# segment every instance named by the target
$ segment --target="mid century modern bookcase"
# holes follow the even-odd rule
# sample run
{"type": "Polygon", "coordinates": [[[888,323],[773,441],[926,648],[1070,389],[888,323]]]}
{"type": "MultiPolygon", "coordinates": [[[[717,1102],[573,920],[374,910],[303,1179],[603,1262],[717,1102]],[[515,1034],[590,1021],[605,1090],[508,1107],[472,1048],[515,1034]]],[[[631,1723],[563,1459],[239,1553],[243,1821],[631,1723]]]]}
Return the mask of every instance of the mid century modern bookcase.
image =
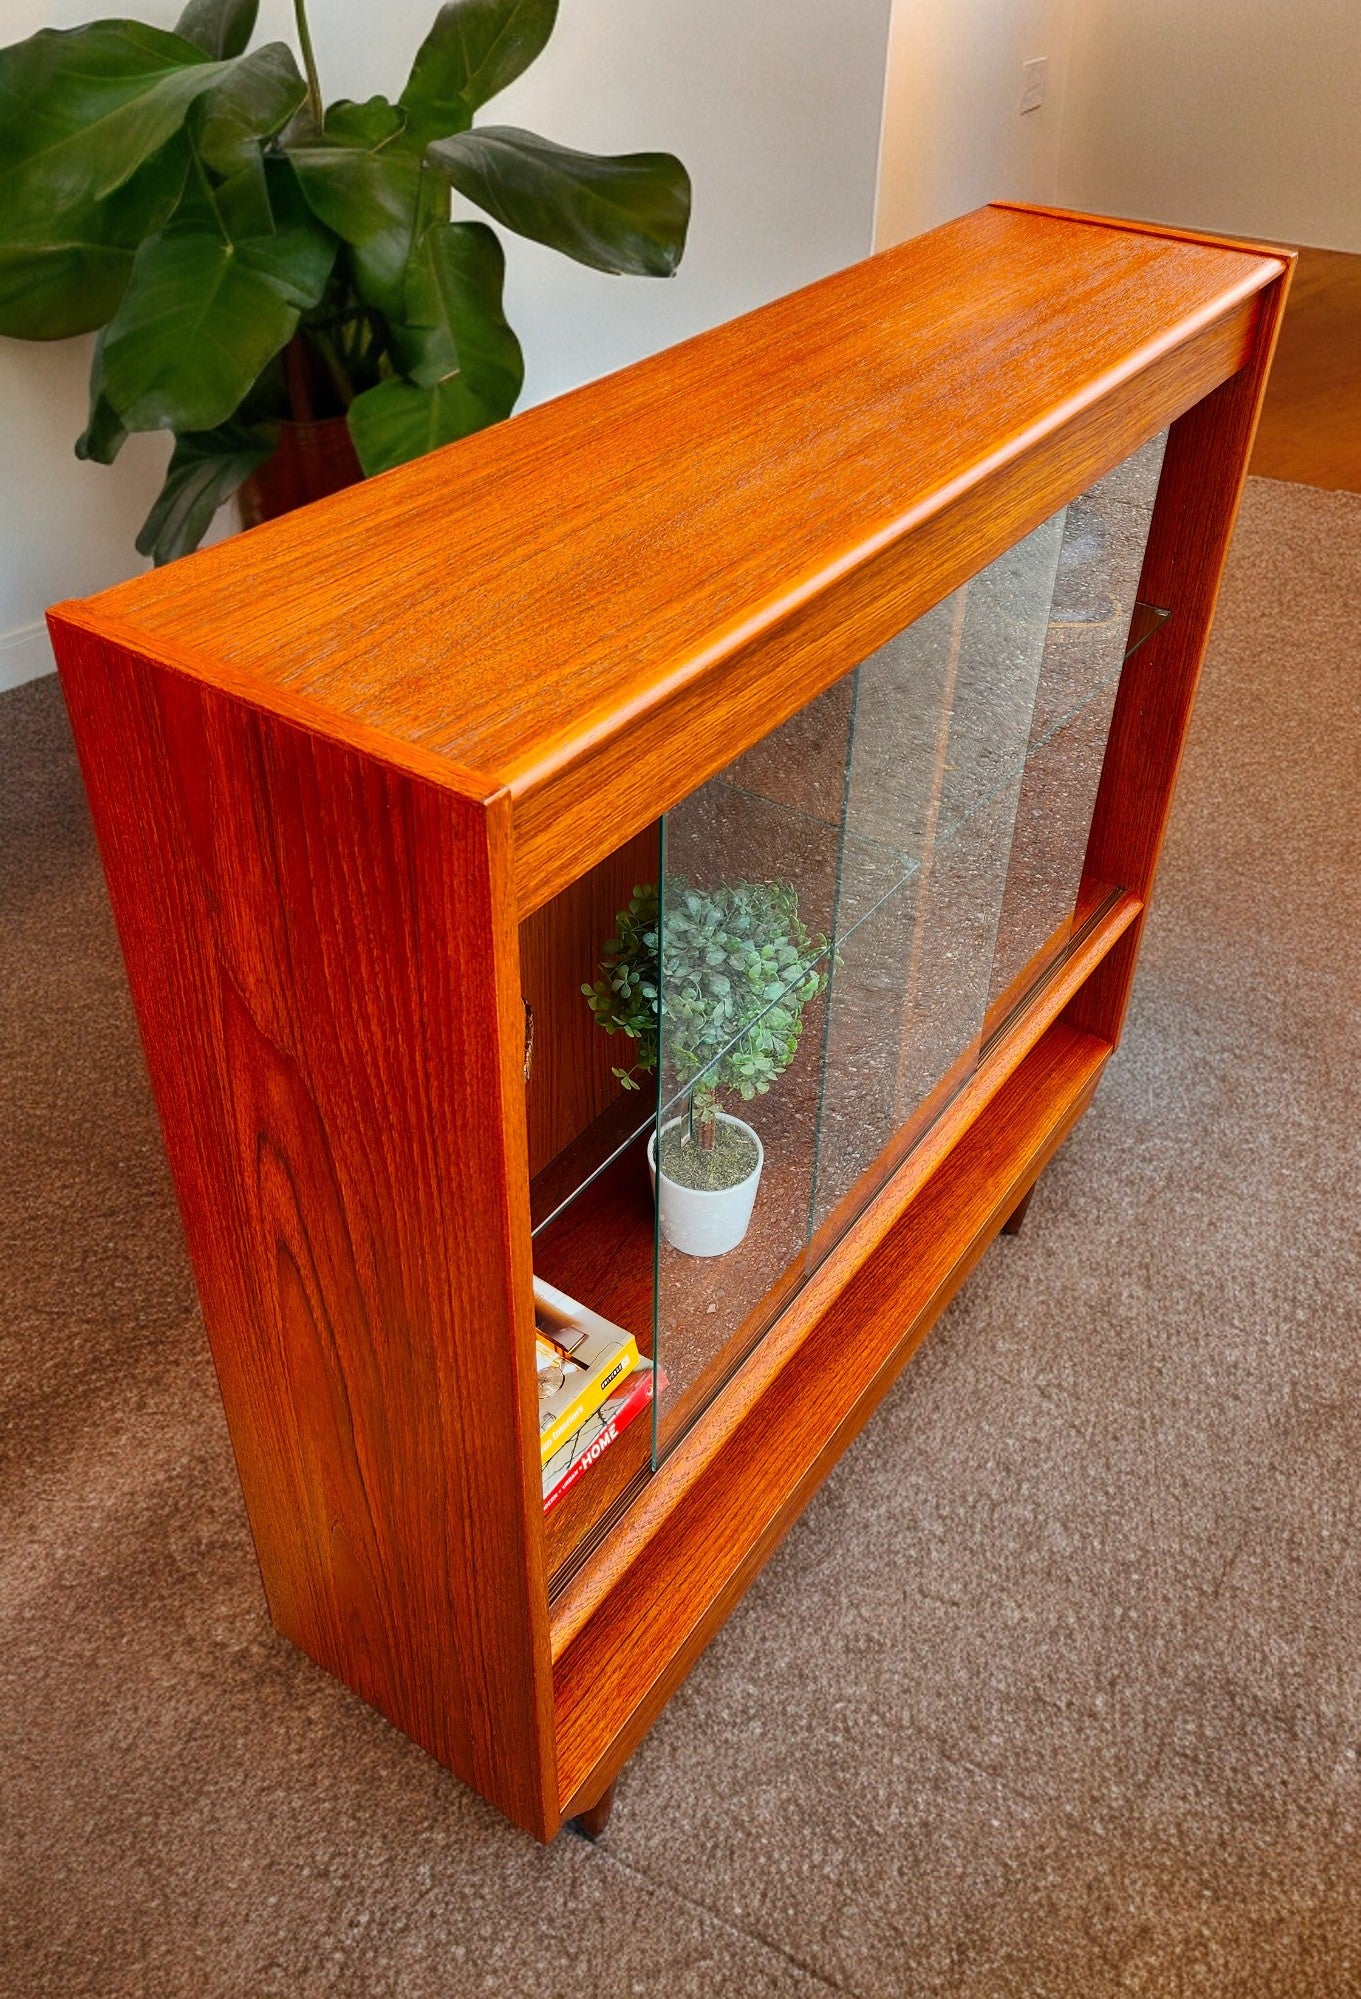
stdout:
{"type": "Polygon", "coordinates": [[[602,1822],[616,1774],[708,1640],[1081,1114],[1119,1037],[1168,807],[1289,273],[1289,255],[1149,227],[1002,205],[983,210],[509,423],[51,616],[55,642],[272,1616],[276,1626],[533,1835],[602,1822]],[[741,1105],[766,1154],[749,1233],[725,1256],[686,1257],[658,1238],[644,1150],[654,1119],[670,1117],[667,927],[689,885],[786,884],[821,965],[796,1058],[768,1094],[741,1105]],[[536,1273],[634,1333],[666,1378],[652,1406],[546,1519],[540,1491],[531,1285],[536,1273]],[[629,1056],[596,1028],[581,993],[635,884],[661,884],[662,1058],[649,1095],[621,1093],[611,1070],[629,1056]]]}

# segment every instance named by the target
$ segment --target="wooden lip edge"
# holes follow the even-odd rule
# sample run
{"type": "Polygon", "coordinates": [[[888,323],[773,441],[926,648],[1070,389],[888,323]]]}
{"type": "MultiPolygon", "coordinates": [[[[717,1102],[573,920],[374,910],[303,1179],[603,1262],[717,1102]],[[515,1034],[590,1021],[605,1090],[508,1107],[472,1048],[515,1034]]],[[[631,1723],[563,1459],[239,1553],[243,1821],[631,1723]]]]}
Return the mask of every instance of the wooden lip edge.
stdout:
{"type": "Polygon", "coordinates": [[[44,615],[56,649],[58,632],[70,629],[116,646],[138,659],[213,688],[248,707],[350,749],[462,798],[486,805],[507,793],[499,779],[458,763],[407,739],[390,735],[356,719],[331,710],[311,696],[254,677],[245,670],[217,661],[164,636],[150,635],[119,617],[90,612],[102,600],[98,596],[86,599],[68,599],[51,606],[44,615]]]}
{"type": "Polygon", "coordinates": [[[1088,1107],[1114,1046],[1082,1030],[1066,1029],[1070,1056],[1081,1056],[1080,1073],[1051,1088],[1043,1103],[1041,1143],[1030,1147],[1000,1202],[995,1202],[983,1223],[959,1247],[948,1272],[911,1314],[901,1332],[830,1429],[819,1447],[714,1593],[702,1614],[690,1626],[581,1773],[569,1771],[570,1790],[564,1790],[563,1819],[570,1818],[624,1763],[651,1726],[717,1628],[739,1600],[818,1487],[861,1430],[997,1233],[1020,1193],[1032,1186],[1088,1107]]]}
{"type": "MultiPolygon", "coordinates": [[[[1159,385],[1159,393],[1149,405],[1160,413],[1135,425],[1136,436],[1108,462],[1113,465],[1239,373],[1251,357],[1255,326],[1276,286],[1270,284],[1197,333],[1186,345],[1161,357],[1153,374],[1121,384],[1114,395],[1138,405],[1144,383],[1153,378],[1159,385]],[[1169,395],[1161,387],[1161,371],[1177,368],[1180,354],[1200,351],[1202,342],[1207,348],[1206,366],[1198,371],[1194,393],[1169,395]],[[1224,365],[1230,342],[1237,357],[1224,365]]],[[[610,760],[630,756],[640,741],[639,754],[645,754],[658,729],[645,721],[641,727],[603,734],[597,743],[584,744],[580,764],[559,775],[559,785],[520,798],[516,814],[517,878],[521,918],[533,913],[603,854],[592,856],[567,873],[554,868],[551,861],[561,786],[572,787],[576,769],[597,775],[595,780],[610,785],[610,760]]],[[[799,627],[798,617],[748,647],[730,654],[710,680],[692,683],[721,700],[727,696],[729,678],[745,676],[749,661],[769,646],[780,647],[783,633],[799,627]]],[[[673,784],[674,796],[665,794],[671,804],[720,766],[720,757],[673,784]]],[[[956,584],[944,583],[937,595],[883,633],[885,639],[941,600],[968,577],[961,575],[956,584]]],[[[801,700],[809,700],[859,663],[854,657],[811,684],[801,700]]],[[[999,483],[1015,482],[1020,490],[1032,460],[1024,458],[1009,464],[997,476],[999,483]]],[[[956,505],[967,513],[986,509],[991,495],[987,489],[966,494],[956,505]]],[[[954,509],[948,509],[928,520],[918,532],[930,535],[949,530],[954,509]]],[[[909,572],[913,545],[909,540],[889,549],[887,558],[909,572]]],[[[1062,456],[1065,433],[1060,431],[1046,439],[1038,451],[1062,456]]],[[[799,617],[818,617],[829,598],[812,598],[799,617]]],[[[876,568],[873,562],[850,576],[849,587],[876,568]]],[[[693,697],[689,688],[683,688],[673,704],[681,707],[693,697]]],[[[1079,426],[1092,423],[1093,409],[1088,407],[1078,418],[1079,426]]],[[[1109,466],[1094,464],[1084,486],[1109,466]]],[[[769,666],[759,669],[769,679],[769,666]]],[[[1045,517],[1042,511],[1032,525],[1045,517]]]]}
{"type": "Polygon", "coordinates": [[[752,1399],[764,1393],[815,1329],[816,1323],[1060,1015],[1078,990],[1144,910],[1142,898],[1126,892],[1067,961],[1060,965],[1016,1028],[982,1065],[916,1148],[886,1183],[673,1450],[597,1552],[550,1606],[551,1652],[555,1665],[722,1449],[736,1424],[734,1388],[752,1399]]]}
{"type": "Polygon", "coordinates": [[[1297,261],[1298,250],[1290,245],[1269,243],[1249,238],[1234,238],[1215,233],[1207,233],[1135,218],[1115,217],[1049,205],[1003,199],[986,204],[991,208],[1046,217],[1061,221],[1099,227],[1275,260],[1286,266],[1297,261]]]}
{"type": "Polygon", "coordinates": [[[1231,315],[1270,285],[1279,272],[1274,266],[1257,263],[1221,293],[1093,379],[961,472],[921,497],[913,505],[733,626],[689,658],[668,669],[629,700],[597,708],[568,736],[529,763],[507,765],[500,774],[517,808],[575,764],[667,706],[696,681],[772,633],[850,575],[983,487],[987,482],[1043,447],[1049,439],[1172,353],[1231,315]]]}
{"type": "MultiPolygon", "coordinates": [[[[739,325],[786,299],[820,292],[836,285],[857,262],[868,262],[900,252],[906,245],[940,233],[994,207],[1026,211],[1026,203],[991,202],[962,213],[902,241],[870,250],[865,256],[762,303],[750,306],[711,327],[705,327],[621,366],[562,390],[540,402],[515,409],[502,423],[422,455],[420,459],[367,476],[360,484],[366,492],[389,482],[397,482],[410,473],[411,464],[438,460],[442,455],[494,434],[505,425],[539,419],[543,413],[572,397],[596,391],[615,377],[640,375],[662,361],[665,356],[687,350],[723,326],[739,325]]],[[[82,599],[66,600],[51,608],[64,614],[72,607],[118,602],[140,579],[137,574],[104,587],[82,599]]],[[[361,488],[343,488],[307,503],[309,508],[329,508],[361,488]]],[[[247,532],[272,534],[283,524],[292,522],[301,509],[258,524],[247,532]]],[[[191,551],[187,561],[214,554],[221,542],[191,551]]],[[[1075,215],[1070,219],[1100,223],[1101,217],[1075,215]]],[[[110,623],[125,623],[118,610],[110,612],[110,623]]],[[[1034,211],[1053,213],[1057,219],[1065,219],[1060,211],[1034,211]]],[[[1134,227],[1138,225],[1113,223],[1111,227],[1134,227]]],[[[91,625],[89,629],[102,632],[103,628],[91,625]]]]}

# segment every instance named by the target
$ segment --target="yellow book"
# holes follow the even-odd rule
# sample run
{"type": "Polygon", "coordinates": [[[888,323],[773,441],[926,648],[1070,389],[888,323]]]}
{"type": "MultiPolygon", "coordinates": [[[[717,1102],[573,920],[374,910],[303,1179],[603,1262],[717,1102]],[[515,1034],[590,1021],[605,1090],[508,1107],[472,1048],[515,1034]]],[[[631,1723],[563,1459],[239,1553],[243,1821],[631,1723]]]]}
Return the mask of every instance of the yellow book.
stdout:
{"type": "Polygon", "coordinates": [[[546,1462],[591,1416],[632,1371],[639,1358],[634,1336],[535,1276],[534,1283],[541,1453],[541,1463],[546,1462]]]}

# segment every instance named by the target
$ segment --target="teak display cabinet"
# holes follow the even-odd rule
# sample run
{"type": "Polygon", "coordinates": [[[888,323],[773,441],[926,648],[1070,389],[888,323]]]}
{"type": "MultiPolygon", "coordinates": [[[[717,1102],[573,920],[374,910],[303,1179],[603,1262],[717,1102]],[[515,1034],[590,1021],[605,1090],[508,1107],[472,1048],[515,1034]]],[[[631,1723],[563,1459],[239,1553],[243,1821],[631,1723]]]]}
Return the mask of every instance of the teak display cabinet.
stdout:
{"type": "MultiPolygon", "coordinates": [[[[998,205],[966,218],[477,437],[88,601],[58,607],[51,625],[270,1606],[277,1627],[532,1834],[601,1822],[617,1772],[686,1671],[997,1231],[1017,1224],[1036,1178],[1087,1104],[1120,1032],[1168,807],[1289,273],[1289,255],[1136,225],[998,205]],[[726,1100],[759,1132],[765,1161],[748,1236],[722,1256],[685,1256],[657,1229],[646,1138],[694,1102],[678,1039],[692,991],[676,966],[689,893],[755,885],[796,905],[809,973],[796,1052],[767,1094],[726,1100]],[[545,1518],[538,1455],[534,1274],[632,1331],[659,1365],[653,1406],[545,1518]],[[611,1071],[629,1056],[597,1030],[581,993],[634,886],[660,888],[661,1056],[642,1092],[621,1094],[611,1071]]],[[[788,1009],[774,974],[760,1005],[788,1009]]]]}

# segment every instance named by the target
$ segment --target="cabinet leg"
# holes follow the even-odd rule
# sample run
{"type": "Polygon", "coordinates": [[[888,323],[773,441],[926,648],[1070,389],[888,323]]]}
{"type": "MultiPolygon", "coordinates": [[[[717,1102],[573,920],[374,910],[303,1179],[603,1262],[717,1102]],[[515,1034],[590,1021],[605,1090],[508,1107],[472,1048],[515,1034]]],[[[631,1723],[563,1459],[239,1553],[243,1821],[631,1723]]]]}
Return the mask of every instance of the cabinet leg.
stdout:
{"type": "Polygon", "coordinates": [[[1003,1225],[1001,1233],[1014,1236],[1020,1232],[1037,1183],[1033,1184],[1003,1225]]]}
{"type": "Polygon", "coordinates": [[[570,1824],[573,1830],[594,1843],[603,1833],[609,1820],[615,1799],[618,1779],[609,1786],[594,1805],[571,1820],[570,1824]]]}

